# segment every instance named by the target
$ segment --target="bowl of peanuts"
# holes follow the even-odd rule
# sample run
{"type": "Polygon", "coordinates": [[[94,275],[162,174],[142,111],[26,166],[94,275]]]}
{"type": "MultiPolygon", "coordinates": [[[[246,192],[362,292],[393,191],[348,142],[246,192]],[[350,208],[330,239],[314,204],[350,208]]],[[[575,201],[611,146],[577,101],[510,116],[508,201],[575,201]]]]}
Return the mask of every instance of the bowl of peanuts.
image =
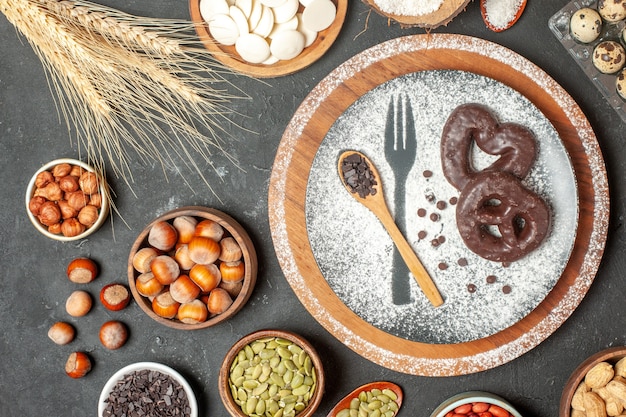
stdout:
{"type": "Polygon", "coordinates": [[[521,417],[521,415],[508,401],[492,393],[480,391],[468,391],[451,397],[439,405],[432,413],[430,417],[455,417],[477,415],[484,417],[521,417]]]}
{"type": "Polygon", "coordinates": [[[137,237],[130,251],[127,269],[130,290],[136,302],[147,315],[163,325],[182,330],[192,330],[210,327],[224,321],[241,310],[250,297],[256,282],[258,265],[255,248],[247,232],[234,218],[216,209],[196,206],[190,206],[169,211],[150,222],[137,237]]]}
{"type": "Polygon", "coordinates": [[[310,417],[314,415],[322,399],[325,385],[325,379],[323,367],[320,357],[312,345],[300,335],[289,331],[273,329],[266,329],[253,332],[238,340],[226,354],[220,369],[218,387],[223,404],[232,417],[266,416],[299,417],[310,417]]]}
{"type": "Polygon", "coordinates": [[[44,235],[52,239],[60,241],[73,241],[85,238],[95,232],[105,221],[109,212],[110,203],[107,185],[102,175],[91,166],[79,160],[68,158],[62,158],[48,162],[36,171],[29,181],[26,192],[26,205],[28,217],[35,228],[44,235]]]}
{"type": "Polygon", "coordinates": [[[626,346],[610,348],[597,352],[585,360],[575,369],[566,383],[560,400],[559,417],[582,417],[609,416],[617,416],[625,414],[626,394],[626,346]]]}

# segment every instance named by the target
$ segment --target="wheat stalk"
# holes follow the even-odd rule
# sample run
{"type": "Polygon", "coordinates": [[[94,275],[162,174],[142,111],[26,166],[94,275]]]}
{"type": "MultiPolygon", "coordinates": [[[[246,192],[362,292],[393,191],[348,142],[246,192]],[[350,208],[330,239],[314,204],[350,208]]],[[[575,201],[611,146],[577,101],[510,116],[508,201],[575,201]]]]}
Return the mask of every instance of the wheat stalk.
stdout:
{"type": "Polygon", "coordinates": [[[176,166],[176,159],[182,160],[185,166],[198,174],[213,192],[201,162],[212,167],[212,155],[217,151],[236,165],[237,161],[224,150],[224,137],[229,137],[225,124],[230,125],[233,112],[228,106],[232,99],[247,97],[243,92],[229,93],[233,86],[225,80],[224,74],[230,72],[219,65],[205,48],[198,45],[193,22],[165,19],[142,18],[86,1],[48,0],[0,0],[0,10],[29,42],[44,65],[60,113],[70,129],[75,127],[80,147],[86,150],[88,161],[104,174],[106,161],[110,163],[113,173],[130,184],[133,180],[132,163],[135,156],[144,162],[159,161],[167,178],[166,165],[176,166]]]}

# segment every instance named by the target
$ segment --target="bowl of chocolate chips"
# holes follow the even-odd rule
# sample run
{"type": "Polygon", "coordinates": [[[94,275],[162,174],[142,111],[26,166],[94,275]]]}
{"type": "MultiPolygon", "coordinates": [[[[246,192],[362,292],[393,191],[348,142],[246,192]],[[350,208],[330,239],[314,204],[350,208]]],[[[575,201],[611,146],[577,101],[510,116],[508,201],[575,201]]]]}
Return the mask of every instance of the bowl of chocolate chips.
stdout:
{"type": "Polygon", "coordinates": [[[192,388],[182,375],[175,370],[163,364],[151,362],[139,362],[124,367],[111,376],[102,389],[98,404],[98,417],[108,417],[126,415],[143,415],[147,416],[168,415],[184,417],[198,417],[198,404],[192,388]]]}

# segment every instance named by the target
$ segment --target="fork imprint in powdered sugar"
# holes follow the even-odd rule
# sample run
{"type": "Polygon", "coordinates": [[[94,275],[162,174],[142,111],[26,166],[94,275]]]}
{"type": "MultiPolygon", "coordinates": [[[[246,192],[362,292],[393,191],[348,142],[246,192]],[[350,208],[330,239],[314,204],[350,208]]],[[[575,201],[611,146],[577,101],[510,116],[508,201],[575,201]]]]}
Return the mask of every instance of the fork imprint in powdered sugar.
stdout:
{"type": "MultiPolygon", "coordinates": [[[[384,149],[385,157],[393,172],[395,185],[392,197],[395,222],[402,233],[406,238],[406,217],[405,213],[406,201],[406,181],[416,159],[417,143],[413,112],[410,99],[402,94],[398,96],[392,96],[389,104],[384,135],[384,149]]],[[[391,291],[394,304],[406,304],[411,302],[410,281],[411,279],[409,269],[395,246],[393,251],[391,291]]]]}

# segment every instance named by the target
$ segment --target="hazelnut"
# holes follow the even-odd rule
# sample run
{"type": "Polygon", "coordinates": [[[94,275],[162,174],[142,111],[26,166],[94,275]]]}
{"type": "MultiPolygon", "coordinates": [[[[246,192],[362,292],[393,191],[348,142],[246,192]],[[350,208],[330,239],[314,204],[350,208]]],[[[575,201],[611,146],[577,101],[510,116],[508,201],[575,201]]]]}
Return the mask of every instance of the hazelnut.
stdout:
{"type": "Polygon", "coordinates": [[[208,313],[207,306],[200,299],[196,299],[187,303],[181,304],[178,310],[178,319],[182,322],[188,324],[194,324],[204,322],[208,317],[208,313]]]}
{"type": "Polygon", "coordinates": [[[65,220],[61,225],[61,230],[62,234],[66,237],[72,237],[77,236],[83,233],[87,228],[75,218],[71,218],[65,220]]]}
{"type": "Polygon", "coordinates": [[[104,286],[100,292],[100,300],[104,307],[112,311],[118,311],[126,307],[130,300],[130,293],[128,289],[123,284],[113,283],[104,286]]]}
{"type": "Polygon", "coordinates": [[[221,280],[221,275],[218,267],[214,264],[202,265],[204,264],[196,264],[189,272],[189,277],[203,292],[208,293],[219,285],[221,280]]]}
{"type": "Polygon", "coordinates": [[[70,173],[73,166],[67,163],[62,163],[57,165],[52,168],[52,175],[56,178],[64,177],[70,173]]]}
{"type": "Polygon", "coordinates": [[[68,175],[75,176],[73,177],[79,178],[84,171],[85,171],[85,169],[78,165],[73,165],[68,175]]]}
{"type": "Polygon", "coordinates": [[[212,220],[208,219],[204,219],[196,225],[195,236],[201,236],[211,238],[217,242],[222,239],[224,232],[223,227],[218,223],[212,220]]]}
{"type": "Polygon", "coordinates": [[[166,291],[161,293],[154,298],[152,302],[152,308],[155,314],[159,316],[164,318],[171,319],[175,317],[178,311],[180,304],[173,299],[168,291],[166,291]]]}
{"type": "Polygon", "coordinates": [[[224,262],[220,263],[220,271],[223,282],[224,281],[236,282],[242,280],[244,277],[245,271],[245,267],[243,261],[237,261],[233,262],[224,262]]]}
{"type": "Polygon", "coordinates": [[[79,212],[77,217],[79,222],[88,227],[90,227],[98,220],[99,214],[98,210],[95,206],[89,205],[84,206],[79,212]]]}
{"type": "Polygon", "coordinates": [[[101,327],[99,333],[99,338],[103,346],[108,349],[113,350],[119,349],[121,347],[126,343],[128,336],[128,331],[126,326],[122,323],[118,321],[113,320],[104,323],[101,327]]]}
{"type": "Polygon", "coordinates": [[[65,322],[55,322],[50,328],[48,332],[48,337],[55,343],[59,345],[65,345],[69,343],[74,339],[75,335],[75,331],[74,327],[70,324],[65,322]]]}
{"type": "Polygon", "coordinates": [[[232,262],[240,260],[242,256],[242,251],[239,245],[236,240],[232,237],[226,237],[219,242],[221,250],[220,255],[218,259],[224,262],[232,262]]]}
{"type": "Polygon", "coordinates": [[[38,218],[41,223],[47,226],[51,226],[52,225],[60,222],[61,218],[61,212],[57,204],[51,201],[46,201],[40,206],[38,218]]]}
{"type": "Polygon", "coordinates": [[[71,193],[66,193],[65,198],[70,206],[76,210],[80,211],[79,210],[86,206],[89,200],[89,196],[83,192],[79,190],[71,193]]]}
{"type": "Polygon", "coordinates": [[[233,300],[238,296],[241,291],[243,287],[243,280],[239,280],[241,281],[234,282],[228,281],[224,281],[220,282],[219,288],[221,288],[227,291],[230,295],[233,300]]]}
{"type": "Polygon", "coordinates": [[[188,244],[181,244],[176,250],[174,257],[178,263],[181,269],[185,270],[189,270],[196,264],[191,259],[189,255],[188,244]]]}
{"type": "Polygon", "coordinates": [[[165,221],[159,221],[152,226],[148,235],[148,243],[155,248],[164,251],[169,251],[174,247],[178,239],[178,232],[171,224],[165,221]]]}
{"type": "Polygon", "coordinates": [[[220,254],[220,247],[216,240],[202,236],[194,236],[188,244],[189,255],[192,261],[199,264],[207,264],[214,263],[218,258],[220,254]]]}
{"type": "Polygon", "coordinates": [[[93,193],[95,194],[91,194],[89,200],[88,204],[93,206],[99,209],[100,208],[102,207],[102,203],[103,199],[101,193],[93,193]]]}
{"type": "Polygon", "coordinates": [[[44,186],[45,187],[37,188],[34,193],[34,196],[41,196],[51,201],[60,201],[63,197],[63,191],[60,187],[58,183],[52,182],[44,186]]]}
{"type": "Polygon", "coordinates": [[[63,176],[65,177],[60,178],[58,184],[62,191],[67,192],[73,192],[78,190],[79,188],[78,178],[70,175],[63,176]]]}
{"type": "Polygon", "coordinates": [[[91,369],[91,361],[89,357],[86,353],[82,352],[72,352],[69,356],[67,361],[65,365],[65,371],[67,375],[73,378],[80,378],[86,375],[91,369]]]}
{"type": "Polygon", "coordinates": [[[211,314],[220,314],[227,310],[231,305],[233,301],[230,295],[227,291],[219,287],[210,292],[207,304],[208,309],[211,314]]]}
{"type": "Polygon", "coordinates": [[[194,235],[196,226],[198,222],[195,217],[189,216],[178,216],[173,221],[173,225],[178,233],[178,243],[188,243],[194,235]]]}
{"type": "Polygon", "coordinates": [[[93,194],[98,192],[99,184],[97,175],[94,172],[86,171],[81,174],[79,178],[79,182],[80,188],[83,192],[89,195],[93,194]]]}
{"type": "Polygon", "coordinates": [[[60,200],[59,202],[58,200],[58,205],[61,211],[62,218],[65,219],[76,217],[78,213],[78,211],[71,207],[67,201],[65,200],[60,200]]]}
{"type": "Polygon", "coordinates": [[[37,175],[35,179],[35,187],[38,188],[42,188],[46,186],[47,184],[55,181],[54,177],[51,172],[47,171],[43,171],[38,174],[37,175]]]}
{"type": "Polygon", "coordinates": [[[49,226],[48,227],[48,232],[52,234],[61,234],[62,228],[62,223],[56,223],[56,224],[49,226]]]}
{"type": "Polygon", "coordinates": [[[138,250],[133,257],[132,264],[133,262],[133,266],[138,272],[143,273],[150,271],[150,264],[154,258],[158,255],[156,249],[149,247],[145,247],[138,250]]]}
{"type": "Polygon", "coordinates": [[[42,196],[34,196],[29,202],[29,210],[33,215],[38,216],[40,212],[40,209],[43,203],[44,203],[48,200],[42,196]]]}
{"type": "Polygon", "coordinates": [[[164,285],[168,285],[175,281],[180,274],[180,268],[177,262],[172,258],[166,255],[159,255],[153,259],[150,265],[151,271],[159,282],[160,282],[164,285]]]}
{"type": "Polygon", "coordinates": [[[87,314],[90,310],[92,306],[92,300],[90,295],[85,291],[77,290],[70,295],[66,301],[66,310],[69,315],[75,317],[81,317],[87,314]]]}
{"type": "Polygon", "coordinates": [[[71,282],[82,284],[88,283],[94,280],[98,273],[98,268],[95,262],[88,258],[76,258],[70,262],[67,268],[66,272],[68,277],[71,282]]]}
{"type": "Polygon", "coordinates": [[[200,288],[186,275],[180,275],[175,281],[171,283],[169,289],[171,297],[176,301],[182,304],[190,302],[196,299],[200,292],[200,288]]]}
{"type": "Polygon", "coordinates": [[[164,285],[159,282],[154,276],[153,272],[147,272],[138,276],[135,282],[135,286],[139,294],[145,297],[154,297],[158,295],[163,289],[164,285]]]}

